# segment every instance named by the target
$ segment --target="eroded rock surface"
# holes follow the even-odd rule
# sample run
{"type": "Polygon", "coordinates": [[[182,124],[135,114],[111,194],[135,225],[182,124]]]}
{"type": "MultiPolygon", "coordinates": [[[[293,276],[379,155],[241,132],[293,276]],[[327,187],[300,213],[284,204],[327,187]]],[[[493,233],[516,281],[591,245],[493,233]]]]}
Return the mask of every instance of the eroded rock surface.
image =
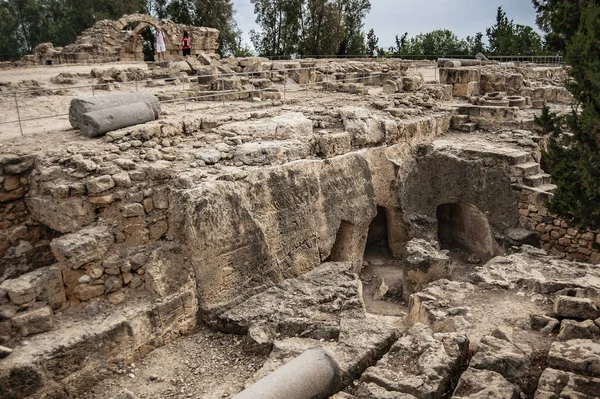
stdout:
{"type": "Polygon", "coordinates": [[[452,397],[457,398],[485,399],[486,398],[509,399],[516,399],[520,398],[520,389],[515,385],[510,383],[500,374],[494,371],[484,369],[482,370],[470,367],[462,374],[452,397]]]}
{"type": "Polygon", "coordinates": [[[374,366],[367,369],[361,378],[361,384],[374,384],[390,392],[398,392],[412,395],[420,399],[434,398],[442,398],[451,387],[454,379],[459,375],[466,363],[469,341],[465,333],[447,333],[433,334],[431,329],[423,325],[416,324],[401,338],[391,347],[389,352],[374,366]]]}

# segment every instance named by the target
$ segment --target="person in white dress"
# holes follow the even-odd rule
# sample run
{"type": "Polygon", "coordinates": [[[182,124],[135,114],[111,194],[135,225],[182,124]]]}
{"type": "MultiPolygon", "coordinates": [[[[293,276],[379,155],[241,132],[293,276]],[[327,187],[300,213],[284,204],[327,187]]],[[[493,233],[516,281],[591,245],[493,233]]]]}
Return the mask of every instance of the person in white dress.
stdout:
{"type": "Polygon", "coordinates": [[[155,45],[156,61],[164,61],[165,59],[166,47],[166,42],[164,33],[160,27],[156,27],[155,41],[155,45]]]}

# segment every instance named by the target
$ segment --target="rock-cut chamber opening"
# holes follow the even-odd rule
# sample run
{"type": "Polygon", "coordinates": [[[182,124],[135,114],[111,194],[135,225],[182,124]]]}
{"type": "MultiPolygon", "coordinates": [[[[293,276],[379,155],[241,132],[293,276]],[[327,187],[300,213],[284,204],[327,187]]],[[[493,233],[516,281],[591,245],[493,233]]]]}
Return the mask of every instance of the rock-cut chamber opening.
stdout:
{"type": "Polygon", "coordinates": [[[438,237],[442,249],[455,250],[466,252],[466,256],[475,255],[483,261],[487,261],[498,253],[498,245],[495,240],[488,219],[484,213],[479,210],[476,206],[465,203],[450,203],[439,205],[437,209],[438,237]]]}
{"type": "Polygon", "coordinates": [[[369,227],[366,246],[366,251],[388,252],[388,228],[385,208],[378,206],[377,209],[377,215],[372,221],[369,227]]]}

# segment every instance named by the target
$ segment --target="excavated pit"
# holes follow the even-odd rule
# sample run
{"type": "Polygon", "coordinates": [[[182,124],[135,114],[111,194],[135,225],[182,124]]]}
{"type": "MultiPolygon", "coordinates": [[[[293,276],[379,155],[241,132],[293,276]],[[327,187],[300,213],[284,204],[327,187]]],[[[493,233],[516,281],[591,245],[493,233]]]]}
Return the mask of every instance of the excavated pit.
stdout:
{"type": "MultiPolygon", "coordinates": [[[[596,263],[598,233],[575,230],[544,207],[555,187],[540,167],[540,138],[532,122],[542,100],[559,110],[570,100],[557,83],[566,75],[562,68],[516,67],[440,68],[438,83],[428,64],[417,64],[425,78],[401,61],[316,61],[293,63],[254,59],[211,61],[202,68],[249,72],[226,81],[209,76],[191,82],[200,65],[179,63],[98,70],[73,66],[80,75],[40,82],[45,94],[24,99],[26,107],[62,107],[84,90],[70,88],[65,78],[108,84],[117,92],[128,90],[107,76],[154,76],[143,88],[164,100],[252,85],[252,94],[227,94],[216,101],[191,102],[183,118],[180,104],[163,104],[165,112],[158,121],[115,131],[96,139],[85,139],[59,119],[45,126],[25,125],[35,132],[15,141],[13,130],[1,131],[0,250],[0,341],[13,352],[0,360],[0,397],[173,398],[228,398],[309,348],[317,346],[329,350],[340,365],[345,389],[332,398],[419,398],[515,397],[543,398],[570,392],[587,398],[600,383],[596,366],[600,361],[598,318],[600,271],[594,266],[565,259],[596,263]],[[486,103],[500,98],[518,102],[517,106],[486,103]],[[479,96],[480,104],[463,100],[479,96]]],[[[23,83],[23,70],[0,71],[17,86],[23,83]]]]}

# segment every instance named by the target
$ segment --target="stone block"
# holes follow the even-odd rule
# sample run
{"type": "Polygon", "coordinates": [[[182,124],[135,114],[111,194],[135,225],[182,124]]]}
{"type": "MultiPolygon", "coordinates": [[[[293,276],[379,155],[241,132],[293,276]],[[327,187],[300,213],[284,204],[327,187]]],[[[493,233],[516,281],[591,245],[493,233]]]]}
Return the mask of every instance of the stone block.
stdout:
{"type": "Polygon", "coordinates": [[[403,87],[396,81],[392,80],[388,80],[384,83],[383,88],[383,93],[388,94],[390,94],[398,92],[403,87]]]}
{"type": "Polygon", "coordinates": [[[458,83],[454,84],[453,92],[453,96],[456,97],[469,98],[473,96],[479,95],[479,82],[469,82],[467,83],[458,83]]]}
{"type": "Polygon", "coordinates": [[[600,343],[587,339],[576,339],[563,342],[554,342],[551,346],[548,355],[548,366],[556,369],[568,371],[583,375],[600,378],[600,343]]]}
{"type": "Polygon", "coordinates": [[[453,395],[452,398],[474,398],[519,399],[520,397],[520,390],[518,386],[509,382],[500,374],[496,372],[488,370],[481,370],[473,368],[468,368],[461,376],[453,395]]]}
{"type": "Polygon", "coordinates": [[[83,284],[75,287],[75,295],[79,300],[84,301],[103,295],[105,291],[104,285],[93,285],[83,284]]]}
{"type": "Polygon", "coordinates": [[[75,197],[70,197],[66,199],[57,199],[51,196],[40,196],[30,198],[26,201],[34,219],[54,230],[64,233],[71,233],[80,229],[96,220],[96,216],[94,206],[81,198],[75,197]]]}
{"type": "Polygon", "coordinates": [[[533,330],[544,330],[544,329],[552,331],[558,327],[560,323],[557,319],[544,315],[530,315],[530,325],[533,330]]]}
{"type": "Polygon", "coordinates": [[[96,194],[101,193],[115,187],[115,183],[110,175],[105,175],[103,176],[97,177],[89,180],[86,184],[87,191],[91,194],[96,194]]]}
{"type": "Polygon", "coordinates": [[[11,320],[13,327],[18,330],[19,334],[23,336],[27,336],[42,333],[51,330],[54,324],[53,317],[53,313],[50,307],[46,306],[41,308],[20,313],[13,317],[11,320]]]}
{"type": "Polygon", "coordinates": [[[342,133],[326,134],[318,138],[317,151],[317,155],[321,156],[326,158],[347,153],[351,150],[351,138],[350,133],[344,132],[342,133]]]}
{"type": "Polygon", "coordinates": [[[53,253],[57,260],[66,264],[72,268],[76,269],[87,263],[94,261],[101,260],[114,242],[114,238],[109,228],[105,226],[99,226],[90,228],[83,229],[76,233],[68,234],[53,240],[50,245],[53,253]]]}
{"type": "Polygon", "coordinates": [[[12,303],[18,306],[23,305],[30,304],[34,302],[37,296],[36,287],[32,282],[27,279],[13,279],[4,281],[0,286],[0,290],[1,289],[7,292],[9,298],[12,303]]]}
{"type": "Polygon", "coordinates": [[[490,336],[484,336],[481,340],[477,351],[471,360],[470,366],[477,369],[494,371],[500,374],[509,381],[513,383],[518,383],[526,376],[529,371],[532,353],[531,348],[524,345],[517,346],[513,343],[490,336]]]}
{"type": "Polygon", "coordinates": [[[582,322],[578,322],[573,320],[564,319],[561,324],[560,331],[557,338],[562,341],[566,341],[574,339],[592,339],[600,336],[600,328],[591,320],[586,320],[582,322]]]}
{"type": "Polygon", "coordinates": [[[364,384],[373,384],[382,388],[380,393],[373,398],[402,398],[406,396],[389,396],[393,394],[406,394],[421,398],[441,399],[451,386],[453,377],[463,368],[466,361],[469,341],[465,334],[454,333],[442,334],[433,334],[429,328],[417,323],[401,338],[394,344],[386,355],[374,366],[367,369],[361,377],[359,391],[364,384]]]}
{"type": "Polygon", "coordinates": [[[555,301],[553,311],[557,317],[572,318],[582,320],[590,319],[593,320],[600,317],[600,313],[591,299],[585,298],[580,298],[564,296],[558,296],[555,301]]]}
{"type": "Polygon", "coordinates": [[[597,397],[600,390],[600,378],[595,378],[583,376],[572,372],[558,370],[551,368],[546,368],[539,379],[537,390],[535,394],[535,399],[570,398],[592,398],[597,397]]]}
{"type": "Polygon", "coordinates": [[[404,91],[408,91],[412,92],[420,90],[423,86],[424,84],[424,80],[422,76],[417,74],[402,77],[402,87],[404,91]]]}
{"type": "Polygon", "coordinates": [[[447,255],[443,254],[426,241],[421,239],[412,239],[406,246],[406,258],[404,263],[403,298],[408,302],[410,295],[426,285],[430,282],[442,279],[451,279],[453,269],[452,264],[452,260],[447,255]]]}

